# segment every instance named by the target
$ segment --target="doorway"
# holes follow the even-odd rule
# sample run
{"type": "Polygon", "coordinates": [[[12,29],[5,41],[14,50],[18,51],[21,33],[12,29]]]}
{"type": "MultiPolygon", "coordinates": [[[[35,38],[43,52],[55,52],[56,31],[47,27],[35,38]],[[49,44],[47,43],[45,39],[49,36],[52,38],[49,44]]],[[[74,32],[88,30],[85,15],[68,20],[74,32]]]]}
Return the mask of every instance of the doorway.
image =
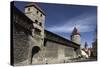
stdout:
{"type": "Polygon", "coordinates": [[[31,65],[32,63],[32,59],[36,53],[38,53],[40,51],[40,47],[36,46],[35,45],[32,49],[31,60],[31,65]]]}

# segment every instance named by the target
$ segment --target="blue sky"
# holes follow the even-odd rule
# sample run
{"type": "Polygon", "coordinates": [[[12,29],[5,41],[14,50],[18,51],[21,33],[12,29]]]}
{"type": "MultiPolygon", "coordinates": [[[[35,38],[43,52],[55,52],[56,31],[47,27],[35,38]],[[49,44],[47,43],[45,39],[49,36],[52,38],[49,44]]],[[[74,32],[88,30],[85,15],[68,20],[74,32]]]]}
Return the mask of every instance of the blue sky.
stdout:
{"type": "MultiPolygon", "coordinates": [[[[97,21],[97,7],[95,6],[85,6],[75,5],[61,4],[57,4],[41,3],[37,3],[38,6],[45,12],[46,16],[45,25],[45,29],[46,29],[63,37],[70,40],[70,36],[72,31],[74,27],[78,28],[79,31],[81,35],[81,46],[83,46],[85,42],[87,42],[89,47],[91,47],[91,45],[95,37],[95,33],[97,21]]],[[[23,12],[24,12],[24,8],[27,3],[28,5],[28,2],[17,2],[16,1],[15,6],[23,12]]]]}

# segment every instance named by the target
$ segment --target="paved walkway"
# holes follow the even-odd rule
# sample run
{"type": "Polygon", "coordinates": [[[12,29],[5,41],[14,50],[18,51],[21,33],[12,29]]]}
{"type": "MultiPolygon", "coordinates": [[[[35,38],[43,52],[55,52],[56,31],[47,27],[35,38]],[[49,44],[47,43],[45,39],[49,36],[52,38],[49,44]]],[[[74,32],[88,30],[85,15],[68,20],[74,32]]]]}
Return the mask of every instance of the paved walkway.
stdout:
{"type": "Polygon", "coordinates": [[[72,59],[67,60],[63,61],[66,63],[79,62],[85,62],[92,61],[96,61],[96,59],[94,58],[74,58],[72,59]]]}

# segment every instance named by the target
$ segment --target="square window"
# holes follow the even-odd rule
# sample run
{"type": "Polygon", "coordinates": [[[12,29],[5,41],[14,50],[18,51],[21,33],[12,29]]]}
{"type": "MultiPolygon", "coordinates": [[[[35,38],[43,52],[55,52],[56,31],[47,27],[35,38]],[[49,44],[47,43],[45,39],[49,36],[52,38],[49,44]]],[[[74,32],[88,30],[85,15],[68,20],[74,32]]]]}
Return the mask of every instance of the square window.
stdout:
{"type": "Polygon", "coordinates": [[[42,26],[42,23],[40,21],[39,25],[42,26]]]}

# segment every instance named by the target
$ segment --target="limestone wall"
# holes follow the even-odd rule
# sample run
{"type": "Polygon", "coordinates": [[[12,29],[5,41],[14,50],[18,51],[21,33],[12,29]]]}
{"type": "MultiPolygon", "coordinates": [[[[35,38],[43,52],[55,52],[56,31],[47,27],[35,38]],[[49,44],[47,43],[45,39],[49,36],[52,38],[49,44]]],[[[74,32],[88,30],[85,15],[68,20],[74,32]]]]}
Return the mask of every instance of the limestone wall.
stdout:
{"type": "Polygon", "coordinates": [[[74,58],[76,53],[74,50],[74,48],[62,45],[63,44],[56,43],[51,41],[47,41],[45,48],[45,55],[46,63],[64,63],[65,60],[72,58],[74,58]]]}

